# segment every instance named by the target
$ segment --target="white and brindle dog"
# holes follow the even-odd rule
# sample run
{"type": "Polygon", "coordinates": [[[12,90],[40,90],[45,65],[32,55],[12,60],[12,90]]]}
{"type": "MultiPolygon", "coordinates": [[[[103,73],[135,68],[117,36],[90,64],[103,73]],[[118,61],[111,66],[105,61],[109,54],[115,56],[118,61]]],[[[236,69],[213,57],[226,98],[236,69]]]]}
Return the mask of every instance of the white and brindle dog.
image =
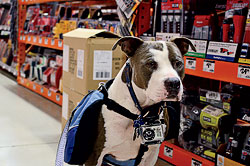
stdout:
{"type": "MultiPolygon", "coordinates": [[[[184,78],[184,66],[183,55],[188,51],[189,45],[194,51],[195,49],[191,42],[186,38],[174,38],[171,42],[159,41],[142,41],[141,39],[134,37],[125,37],[118,40],[116,44],[114,45],[113,50],[119,45],[129,58],[129,62],[132,69],[132,74],[131,78],[134,91],[141,106],[143,108],[153,105],[162,101],[178,101],[181,99],[183,91],[182,79],[184,78]]],[[[98,166],[102,165],[102,161],[105,154],[111,154],[116,160],[123,161],[136,158],[141,144],[142,139],[137,139],[133,141],[134,130],[133,121],[115,112],[107,110],[105,104],[102,109],[102,113],[104,121],[105,133],[104,145],[98,156],[99,158],[97,162],[98,166]]],[[[108,91],[109,93],[109,97],[128,110],[132,113],[139,115],[140,111],[135,106],[128,89],[126,82],[124,70],[125,64],[124,66],[115,78],[108,91]]],[[[157,160],[160,146],[158,143],[154,145],[149,145],[149,150],[144,154],[139,166],[154,166],[157,160]]],[[[164,116],[165,123],[168,123],[167,112],[163,112],[161,116],[164,116]]],[[[168,131],[165,126],[165,131],[168,131]]],[[[86,163],[85,163],[87,165],[91,165],[86,163]]]]}

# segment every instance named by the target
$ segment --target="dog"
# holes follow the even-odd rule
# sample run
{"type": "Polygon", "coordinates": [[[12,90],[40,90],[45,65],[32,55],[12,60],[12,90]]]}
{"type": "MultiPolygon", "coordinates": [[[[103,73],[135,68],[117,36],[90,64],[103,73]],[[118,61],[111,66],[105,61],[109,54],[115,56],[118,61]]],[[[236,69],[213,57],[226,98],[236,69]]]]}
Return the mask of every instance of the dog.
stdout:
{"type": "MultiPolygon", "coordinates": [[[[195,48],[189,39],[183,37],[172,39],[171,42],[159,41],[144,41],[136,37],[123,37],[115,43],[112,50],[115,50],[118,45],[120,46],[122,51],[125,52],[129,59],[127,63],[130,63],[132,71],[131,78],[134,91],[141,107],[144,108],[153,105],[162,101],[180,101],[182,96],[183,90],[182,81],[184,77],[184,64],[183,55],[188,52],[189,45],[195,52],[195,48]]],[[[102,166],[103,158],[106,154],[112,155],[117,161],[123,161],[136,158],[141,144],[142,140],[138,138],[134,140],[133,139],[134,132],[133,121],[115,112],[108,110],[105,104],[102,108],[102,116],[104,121],[105,135],[105,139],[103,148],[98,156],[97,165],[102,166]]],[[[126,84],[124,65],[123,67],[115,78],[112,84],[108,90],[109,98],[114,100],[119,104],[127,109],[132,113],[139,115],[140,111],[135,106],[126,84]]],[[[148,151],[144,153],[143,157],[139,165],[142,166],[152,166],[156,163],[158,156],[160,144],[148,145],[148,151]]],[[[164,117],[165,123],[164,131],[166,136],[168,128],[168,116],[167,111],[161,112],[161,117],[164,117]]]]}

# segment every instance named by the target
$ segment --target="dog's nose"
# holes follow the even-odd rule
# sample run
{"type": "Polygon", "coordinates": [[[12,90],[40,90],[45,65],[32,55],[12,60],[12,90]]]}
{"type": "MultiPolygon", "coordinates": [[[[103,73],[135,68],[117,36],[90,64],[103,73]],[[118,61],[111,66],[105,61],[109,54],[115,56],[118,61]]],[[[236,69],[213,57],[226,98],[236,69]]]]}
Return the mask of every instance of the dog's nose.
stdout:
{"type": "Polygon", "coordinates": [[[169,77],[171,78],[167,78],[164,82],[164,84],[166,88],[168,91],[175,90],[179,90],[180,88],[180,80],[176,77],[169,77]]]}

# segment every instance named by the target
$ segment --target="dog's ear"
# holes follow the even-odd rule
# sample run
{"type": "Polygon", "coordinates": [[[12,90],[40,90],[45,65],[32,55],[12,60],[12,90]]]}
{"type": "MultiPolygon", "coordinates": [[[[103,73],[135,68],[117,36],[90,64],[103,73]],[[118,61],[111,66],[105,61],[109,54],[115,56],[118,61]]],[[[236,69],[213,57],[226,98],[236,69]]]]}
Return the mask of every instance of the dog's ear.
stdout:
{"type": "Polygon", "coordinates": [[[190,45],[191,47],[191,49],[196,52],[196,49],[192,43],[188,38],[182,37],[179,37],[171,39],[171,42],[174,42],[177,46],[181,52],[181,53],[183,57],[188,51],[190,45]]]}
{"type": "Polygon", "coordinates": [[[124,37],[118,40],[114,45],[112,49],[113,50],[115,50],[117,46],[117,45],[121,46],[121,50],[127,54],[127,56],[133,56],[134,53],[137,49],[143,42],[144,41],[139,38],[130,36],[126,36],[128,37],[124,37]]]}

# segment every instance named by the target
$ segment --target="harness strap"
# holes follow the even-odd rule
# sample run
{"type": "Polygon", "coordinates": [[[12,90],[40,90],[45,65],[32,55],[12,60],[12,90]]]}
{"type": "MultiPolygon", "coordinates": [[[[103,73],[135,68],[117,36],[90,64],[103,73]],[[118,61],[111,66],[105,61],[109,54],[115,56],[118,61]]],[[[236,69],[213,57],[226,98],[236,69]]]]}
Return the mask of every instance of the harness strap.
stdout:
{"type": "Polygon", "coordinates": [[[104,104],[106,105],[108,109],[120,114],[121,115],[122,115],[128,118],[129,119],[135,120],[138,119],[139,115],[134,114],[132,113],[127,109],[123,107],[113,100],[108,98],[107,98],[105,99],[104,100],[104,104]]]}
{"type": "Polygon", "coordinates": [[[141,144],[140,147],[137,157],[135,158],[136,162],[135,160],[135,166],[139,165],[145,152],[149,151],[148,150],[148,146],[143,144],[141,144]]]}
{"type": "Polygon", "coordinates": [[[112,155],[108,154],[105,155],[103,159],[102,165],[107,166],[135,166],[139,165],[145,152],[148,151],[148,146],[141,144],[140,147],[138,154],[136,158],[123,161],[116,160],[112,155]]]}

